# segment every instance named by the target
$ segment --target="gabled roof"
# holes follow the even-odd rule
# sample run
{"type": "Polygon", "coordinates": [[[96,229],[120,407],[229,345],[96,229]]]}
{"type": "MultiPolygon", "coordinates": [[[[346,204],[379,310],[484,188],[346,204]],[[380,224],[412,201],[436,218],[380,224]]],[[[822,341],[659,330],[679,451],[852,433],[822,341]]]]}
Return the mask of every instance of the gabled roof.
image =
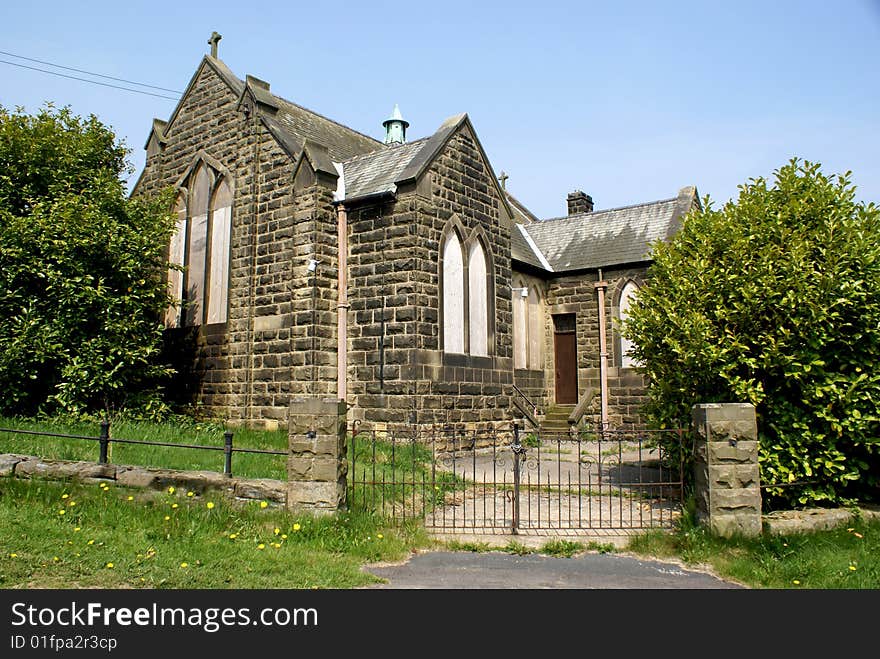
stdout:
{"type": "Polygon", "coordinates": [[[340,161],[362,153],[384,148],[384,144],[379,141],[269,92],[269,84],[249,76],[247,81],[240,80],[223,61],[209,55],[205,55],[170,118],[167,125],[173,124],[182,104],[204,67],[208,66],[215,71],[233,93],[241,98],[246,93],[252,95],[256,101],[257,111],[266,126],[293,159],[299,157],[304,142],[308,140],[325,146],[334,160],[340,161]]]}
{"type": "Polygon", "coordinates": [[[344,174],[345,196],[347,200],[387,193],[395,193],[396,183],[401,174],[426,145],[428,137],[411,142],[401,144],[348,159],[342,163],[344,174]]]}
{"type": "MultiPolygon", "coordinates": [[[[677,197],[651,202],[545,220],[521,226],[555,273],[643,262],[650,260],[651,245],[656,241],[670,238],[680,227],[681,217],[699,202],[695,187],[686,187],[681,189],[677,197]]],[[[526,254],[518,260],[534,265],[526,254]]]]}
{"type": "Polygon", "coordinates": [[[463,113],[446,119],[434,134],[408,143],[386,146],[382,149],[351,158],[341,163],[344,181],[339,190],[344,193],[340,198],[348,201],[383,194],[395,193],[400,186],[417,180],[428,168],[456,132],[464,126],[468,126],[481,153],[489,175],[495,182],[503,208],[507,210],[507,216],[513,218],[515,214],[498,182],[467,115],[463,113]]]}
{"type": "Polygon", "coordinates": [[[287,142],[299,142],[301,148],[303,140],[309,140],[326,147],[331,157],[336,161],[341,161],[366,152],[387,148],[382,142],[363,134],[289,101],[265,91],[278,106],[278,110],[271,118],[279,129],[288,135],[287,142]]]}

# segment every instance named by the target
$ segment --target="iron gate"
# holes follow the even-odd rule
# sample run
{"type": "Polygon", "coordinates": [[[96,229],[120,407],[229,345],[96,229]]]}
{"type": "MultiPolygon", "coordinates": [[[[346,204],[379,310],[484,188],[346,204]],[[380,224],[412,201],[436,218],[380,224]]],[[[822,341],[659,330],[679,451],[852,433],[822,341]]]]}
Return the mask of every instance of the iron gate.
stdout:
{"type": "Polygon", "coordinates": [[[607,530],[622,531],[671,526],[680,514],[682,495],[681,463],[672,464],[660,441],[662,433],[675,433],[677,444],[684,440],[682,430],[652,431],[616,430],[584,431],[570,435],[527,434],[515,427],[509,432],[467,432],[436,428],[389,432],[354,432],[350,443],[349,503],[352,507],[376,511],[393,521],[421,520],[429,530],[450,532],[547,534],[607,530]]]}

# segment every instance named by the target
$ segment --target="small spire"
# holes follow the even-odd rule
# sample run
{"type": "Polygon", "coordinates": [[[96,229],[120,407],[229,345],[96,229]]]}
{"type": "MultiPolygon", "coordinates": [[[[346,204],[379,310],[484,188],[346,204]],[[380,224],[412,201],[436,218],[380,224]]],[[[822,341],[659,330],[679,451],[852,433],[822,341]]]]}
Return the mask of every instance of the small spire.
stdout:
{"type": "Polygon", "coordinates": [[[396,103],[390,117],[382,123],[386,130],[385,144],[400,144],[404,143],[406,138],[405,133],[409,124],[402,116],[397,104],[396,103]]]}
{"type": "Polygon", "coordinates": [[[211,47],[211,55],[214,59],[218,57],[218,46],[219,42],[222,38],[222,35],[215,31],[213,31],[208,43],[211,47]]]}

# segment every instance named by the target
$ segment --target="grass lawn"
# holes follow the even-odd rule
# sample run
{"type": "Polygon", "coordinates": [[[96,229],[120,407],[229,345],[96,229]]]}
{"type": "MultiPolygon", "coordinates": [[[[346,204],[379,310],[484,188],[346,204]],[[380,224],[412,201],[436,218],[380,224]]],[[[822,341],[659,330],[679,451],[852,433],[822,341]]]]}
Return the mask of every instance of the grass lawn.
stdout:
{"type": "Polygon", "coordinates": [[[678,558],[688,565],[708,565],[717,574],[755,588],[788,589],[880,589],[880,521],[858,521],[837,529],[784,536],[765,536],[755,539],[723,539],[712,536],[705,529],[686,524],[673,533],[654,532],[637,537],[630,543],[628,550],[641,555],[660,558],[678,558]]]}
{"type": "Polygon", "coordinates": [[[218,496],[190,496],[184,491],[147,492],[112,486],[1,478],[0,487],[0,588],[157,588],[190,589],[351,588],[375,582],[375,578],[360,571],[364,563],[402,559],[414,547],[427,542],[423,532],[416,528],[386,528],[379,519],[364,513],[322,518],[294,515],[284,509],[255,502],[245,504],[218,496]]]}

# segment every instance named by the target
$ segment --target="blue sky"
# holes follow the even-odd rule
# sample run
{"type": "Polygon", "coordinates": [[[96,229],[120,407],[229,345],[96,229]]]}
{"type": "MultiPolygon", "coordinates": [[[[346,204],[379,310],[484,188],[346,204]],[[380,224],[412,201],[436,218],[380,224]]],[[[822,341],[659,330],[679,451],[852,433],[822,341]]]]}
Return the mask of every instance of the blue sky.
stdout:
{"type": "MultiPolygon", "coordinates": [[[[248,73],[270,82],[274,93],[380,139],[382,124],[396,102],[410,124],[409,139],[432,134],[446,117],[467,111],[496,172],[508,172],[508,189],[541,218],[564,215],[566,193],[578,188],[593,196],[597,210],[671,197],[684,185],[693,185],[719,203],[737,195],[737,186],[752,177],[766,176],[795,156],[822,163],[825,173],[852,171],[860,200],[880,202],[880,0],[689,2],[446,1],[435,3],[367,2],[115,2],[6,3],[0,23],[0,51],[175,90],[183,90],[209,46],[206,41],[214,29],[221,33],[220,56],[241,79],[248,73]]],[[[131,160],[137,170],[144,164],[143,146],[153,117],[168,119],[176,102],[80,82],[0,63],[0,105],[34,111],[47,100],[102,119],[133,149],[131,160]]],[[[0,60],[82,76],[4,54],[0,60]]]]}

